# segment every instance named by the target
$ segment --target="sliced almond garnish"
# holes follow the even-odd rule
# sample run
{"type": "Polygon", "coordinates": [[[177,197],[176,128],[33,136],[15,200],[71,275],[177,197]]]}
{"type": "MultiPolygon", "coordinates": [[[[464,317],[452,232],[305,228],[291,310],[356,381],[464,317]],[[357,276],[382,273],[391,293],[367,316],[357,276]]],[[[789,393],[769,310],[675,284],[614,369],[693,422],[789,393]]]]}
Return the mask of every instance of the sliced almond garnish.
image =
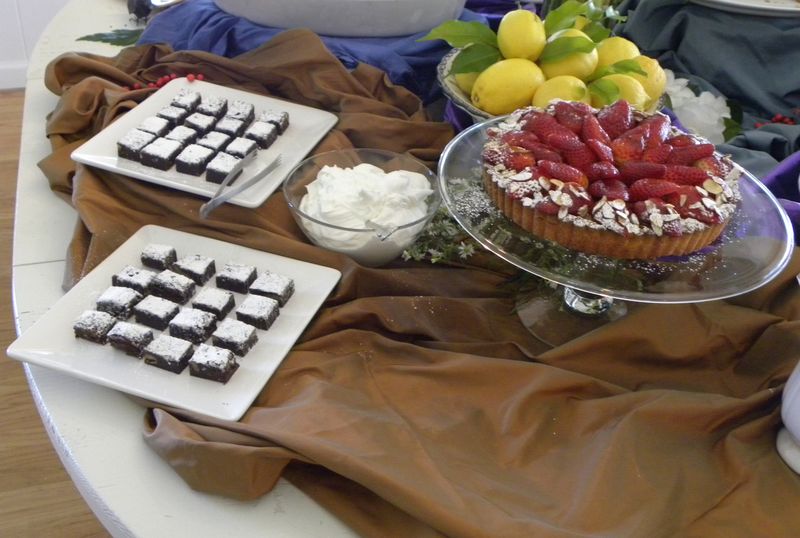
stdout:
{"type": "Polygon", "coordinates": [[[703,188],[709,193],[716,195],[721,194],[723,190],[722,186],[712,179],[707,179],[703,184],[703,188]]]}

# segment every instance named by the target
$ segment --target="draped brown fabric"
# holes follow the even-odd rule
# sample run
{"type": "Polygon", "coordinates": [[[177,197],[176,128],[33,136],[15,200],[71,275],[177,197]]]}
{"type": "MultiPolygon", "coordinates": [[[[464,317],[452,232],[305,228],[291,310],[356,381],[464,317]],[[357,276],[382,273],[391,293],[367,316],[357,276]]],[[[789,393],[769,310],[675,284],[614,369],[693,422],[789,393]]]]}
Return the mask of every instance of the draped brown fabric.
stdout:
{"type": "Polygon", "coordinates": [[[371,537],[752,536],[796,536],[800,527],[800,479],[781,461],[775,449],[782,386],[800,357],[800,258],[765,288],[731,300],[689,305],[641,305],[621,320],[550,350],[524,328],[513,311],[513,297],[501,286],[514,271],[484,254],[461,266],[396,261],[380,270],[361,267],[346,257],[311,246],[295,225],[279,192],[257,210],[224,205],[206,222],[197,217],[201,198],[71,163],[70,151],[147,96],[152,90],[125,91],[121,86],[157,80],[162,74],[200,72],[210,81],[333,111],[340,120],[314,151],[345,147],[377,147],[409,153],[433,165],[453,133],[447,125],[428,120],[417,98],[368,65],[347,72],[310,31],[285,32],[255,51],[231,60],[199,52],[174,52],[159,46],[131,47],[115,58],[68,54],[56,59],[47,70],[46,84],[62,98],[47,125],[54,152],[40,164],[55,191],[71,200],[80,216],[70,248],[68,285],[81,277],[143,225],[154,223],[340,269],[342,280],[244,417],[236,423],[205,419],[178,409],[154,407],[145,415],[145,440],[192,488],[245,500],[267,493],[280,475],[291,481],[363,535],[371,537]]]}

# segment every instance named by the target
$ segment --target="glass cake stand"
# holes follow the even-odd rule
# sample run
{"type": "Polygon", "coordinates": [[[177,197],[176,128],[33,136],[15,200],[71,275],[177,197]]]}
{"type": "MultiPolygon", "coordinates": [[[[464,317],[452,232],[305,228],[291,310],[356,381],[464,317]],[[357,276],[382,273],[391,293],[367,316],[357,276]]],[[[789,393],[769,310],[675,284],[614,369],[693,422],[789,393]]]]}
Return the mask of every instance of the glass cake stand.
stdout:
{"type": "Polygon", "coordinates": [[[621,260],[577,252],[538,238],[519,227],[497,210],[483,189],[481,154],[487,138],[487,129],[502,122],[505,118],[495,118],[469,127],[453,139],[444,150],[440,160],[438,173],[443,202],[455,219],[472,238],[489,251],[526,272],[549,281],[551,293],[518,293],[516,309],[521,320],[537,338],[555,347],[624,315],[636,303],[692,303],[727,298],[753,290],[772,280],[788,264],[794,243],[793,231],[788,217],[769,190],[744,169],[740,181],[742,202],[720,238],[711,246],[687,256],[661,258],[653,261],[621,260]]]}

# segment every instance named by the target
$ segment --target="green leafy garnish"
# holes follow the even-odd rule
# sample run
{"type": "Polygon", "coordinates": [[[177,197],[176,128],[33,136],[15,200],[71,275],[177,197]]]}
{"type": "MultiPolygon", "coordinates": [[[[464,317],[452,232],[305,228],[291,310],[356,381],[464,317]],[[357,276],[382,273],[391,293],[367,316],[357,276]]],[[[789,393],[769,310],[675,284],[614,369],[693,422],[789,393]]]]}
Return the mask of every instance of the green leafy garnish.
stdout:
{"type": "Polygon", "coordinates": [[[460,51],[455,58],[451,67],[450,74],[454,74],[480,72],[503,58],[498,48],[480,43],[476,43],[465,48],[460,51]]]}
{"type": "Polygon", "coordinates": [[[544,20],[546,36],[550,36],[561,30],[573,27],[576,19],[580,15],[585,15],[587,12],[587,4],[574,0],[568,0],[556,9],[549,12],[544,20]]]}
{"type": "Polygon", "coordinates": [[[625,60],[621,60],[598,70],[592,77],[592,79],[598,79],[607,75],[614,74],[627,74],[634,73],[642,75],[646,77],[648,76],[646,71],[633,59],[627,59],[625,60]]]}
{"type": "Polygon", "coordinates": [[[615,103],[620,97],[620,91],[617,84],[610,80],[602,80],[602,79],[594,82],[589,85],[589,90],[592,95],[598,97],[601,103],[615,103]]]}
{"type": "Polygon", "coordinates": [[[741,106],[738,102],[729,99],[725,101],[731,113],[731,118],[723,118],[724,128],[723,135],[725,142],[729,141],[743,131],[742,125],[743,115],[743,110],[741,106]]]}
{"type": "Polygon", "coordinates": [[[441,39],[447,42],[451,47],[460,48],[473,44],[482,44],[497,48],[497,35],[491,28],[477,21],[467,22],[455,20],[445,22],[434,28],[425,36],[417,40],[420,41],[425,41],[441,39]]]}
{"type": "Polygon", "coordinates": [[[77,38],[78,41],[83,41],[100,42],[118,46],[127,46],[136,44],[144,29],[117,29],[112,31],[92,34],[77,38]]]}
{"type": "Polygon", "coordinates": [[[566,37],[560,37],[546,44],[538,60],[541,63],[553,62],[575,53],[587,53],[592,51],[596,46],[594,42],[585,38],[578,36],[566,37]]]}
{"type": "Polygon", "coordinates": [[[583,32],[593,41],[597,43],[607,38],[611,35],[611,29],[598,22],[592,21],[585,25],[581,30],[583,32]]]}

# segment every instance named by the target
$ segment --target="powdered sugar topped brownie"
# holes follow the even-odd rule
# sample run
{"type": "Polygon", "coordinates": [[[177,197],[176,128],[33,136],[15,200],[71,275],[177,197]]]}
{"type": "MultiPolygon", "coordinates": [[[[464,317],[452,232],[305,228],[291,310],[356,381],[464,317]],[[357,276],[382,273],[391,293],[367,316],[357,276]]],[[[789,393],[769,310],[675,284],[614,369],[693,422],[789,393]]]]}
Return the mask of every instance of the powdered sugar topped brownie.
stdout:
{"type": "Polygon", "coordinates": [[[132,129],[117,142],[117,146],[118,156],[124,158],[136,161],[140,161],[140,154],[141,150],[156,138],[155,134],[138,129],[132,129]]]}
{"type": "Polygon", "coordinates": [[[150,343],[153,338],[153,334],[151,330],[132,323],[120,321],[108,332],[107,337],[109,343],[114,347],[123,351],[127,354],[139,358],[146,345],[150,343]]]}
{"type": "Polygon", "coordinates": [[[201,95],[197,92],[184,88],[183,87],[172,100],[171,105],[177,107],[182,108],[191,112],[201,103],[201,95]]]}
{"type": "Polygon", "coordinates": [[[188,110],[175,106],[167,106],[158,111],[157,116],[167,120],[172,127],[176,126],[182,123],[183,121],[189,114],[188,110]]]}
{"type": "Polygon", "coordinates": [[[252,103],[237,99],[229,102],[226,117],[241,121],[248,125],[254,118],[254,107],[252,103]]]}
{"type": "Polygon", "coordinates": [[[197,108],[197,112],[218,118],[224,115],[227,110],[227,99],[220,97],[204,97],[197,108]]]}
{"type": "Polygon", "coordinates": [[[185,123],[188,126],[196,130],[202,134],[208,133],[214,126],[217,120],[214,116],[204,114],[196,112],[186,118],[185,123]]]}
{"type": "Polygon", "coordinates": [[[243,158],[253,152],[257,151],[258,147],[256,142],[247,138],[237,137],[226,147],[224,152],[239,158],[243,158]]]}
{"type": "Polygon", "coordinates": [[[220,119],[215,126],[215,130],[229,135],[233,137],[239,137],[246,127],[246,124],[242,121],[238,119],[227,117],[220,119]]]}
{"type": "Polygon", "coordinates": [[[239,366],[233,353],[229,350],[212,346],[201,344],[192,356],[189,362],[190,375],[213,381],[224,383],[228,381],[239,366]]]}
{"type": "Polygon", "coordinates": [[[155,296],[149,295],[133,307],[133,311],[136,322],[143,324],[156,329],[162,330],[166,329],[170,321],[179,312],[180,308],[178,304],[172,301],[155,296]]]}
{"type": "Polygon", "coordinates": [[[203,173],[208,163],[214,157],[214,151],[207,147],[197,144],[190,144],[183,149],[179,155],[175,158],[176,170],[179,172],[197,176],[203,173]]]}
{"type": "Polygon", "coordinates": [[[208,312],[192,308],[183,308],[169,323],[169,331],[171,336],[184,339],[196,344],[201,343],[207,339],[216,327],[216,316],[208,312]]]}
{"type": "Polygon", "coordinates": [[[142,164],[161,170],[167,170],[172,166],[175,158],[183,147],[181,143],[175,140],[163,138],[158,138],[141,150],[141,160],[142,164]]]}
{"type": "Polygon", "coordinates": [[[264,271],[259,273],[257,278],[251,285],[249,289],[250,293],[269,297],[278,301],[280,306],[284,306],[294,291],[294,281],[289,277],[268,271],[264,271]]]}
{"type": "Polygon", "coordinates": [[[144,295],[148,293],[153,280],[157,274],[152,271],[138,268],[128,265],[119,272],[112,276],[112,285],[131,288],[144,295]]]}
{"type": "Polygon", "coordinates": [[[247,293],[250,285],[256,279],[256,267],[230,262],[225,264],[216,277],[216,283],[217,287],[240,293],[247,293]]]}
{"type": "Polygon", "coordinates": [[[276,126],[279,135],[284,133],[289,125],[289,114],[284,111],[276,111],[268,110],[263,112],[258,116],[258,121],[270,123],[276,126]]]}
{"type": "Polygon", "coordinates": [[[140,293],[130,288],[117,286],[111,286],[102,293],[98,298],[96,304],[97,310],[108,313],[120,319],[126,319],[131,316],[132,308],[144,297],[140,293]]]}
{"type": "Polygon", "coordinates": [[[167,269],[176,261],[177,257],[176,251],[173,246],[154,243],[150,243],[144,247],[140,257],[142,264],[149,267],[161,270],[167,269]]]}
{"type": "Polygon", "coordinates": [[[224,149],[227,144],[231,139],[231,136],[227,134],[215,131],[211,131],[197,141],[197,144],[207,147],[215,151],[220,151],[224,149]]]}
{"type": "Polygon", "coordinates": [[[153,116],[145,119],[138,125],[138,130],[148,132],[156,135],[157,136],[162,136],[168,132],[170,128],[170,122],[163,118],[153,116]]]}
{"type": "Polygon", "coordinates": [[[178,141],[184,146],[190,144],[196,140],[198,135],[197,131],[189,127],[178,125],[166,134],[165,138],[178,141]]]}
{"type": "Polygon", "coordinates": [[[107,334],[117,321],[117,319],[109,313],[95,310],[87,310],[82,313],[74,323],[73,327],[75,336],[81,338],[100,344],[105,344],[107,340],[107,334]]]}
{"type": "Polygon", "coordinates": [[[267,330],[273,323],[279,314],[279,304],[276,300],[266,297],[255,295],[248,295],[236,310],[236,318],[240,321],[254,326],[260,329],[267,330]]]}
{"type": "Polygon", "coordinates": [[[151,293],[157,296],[182,304],[186,303],[194,293],[196,286],[194,282],[189,278],[185,276],[168,269],[160,273],[154,278],[151,289],[151,293]]]}
{"type": "Polygon", "coordinates": [[[206,288],[199,293],[192,301],[192,306],[197,309],[203,310],[214,314],[218,319],[222,319],[232,310],[235,305],[235,300],[231,292],[215,288],[206,288]]]}
{"type": "Polygon", "coordinates": [[[198,254],[192,254],[184,257],[173,264],[173,270],[190,278],[198,285],[204,285],[211,277],[215,271],[215,263],[214,259],[209,257],[198,254]]]}
{"type": "Polygon", "coordinates": [[[255,327],[246,323],[232,319],[224,319],[212,334],[212,341],[213,345],[230,350],[239,356],[244,356],[254,346],[258,339],[255,327]]]}
{"type": "Polygon", "coordinates": [[[206,170],[206,180],[215,183],[221,183],[230,172],[233,171],[236,166],[241,160],[241,159],[227,153],[221,152],[216,155],[208,164],[206,170]]]}
{"type": "Polygon", "coordinates": [[[265,149],[272,145],[278,135],[278,131],[274,124],[260,121],[255,121],[245,131],[243,136],[256,142],[260,148],[265,149]]]}
{"type": "Polygon", "coordinates": [[[185,340],[173,337],[162,333],[146,346],[143,353],[143,358],[145,363],[174,373],[181,373],[187,365],[193,351],[193,347],[191,343],[185,340]]]}

